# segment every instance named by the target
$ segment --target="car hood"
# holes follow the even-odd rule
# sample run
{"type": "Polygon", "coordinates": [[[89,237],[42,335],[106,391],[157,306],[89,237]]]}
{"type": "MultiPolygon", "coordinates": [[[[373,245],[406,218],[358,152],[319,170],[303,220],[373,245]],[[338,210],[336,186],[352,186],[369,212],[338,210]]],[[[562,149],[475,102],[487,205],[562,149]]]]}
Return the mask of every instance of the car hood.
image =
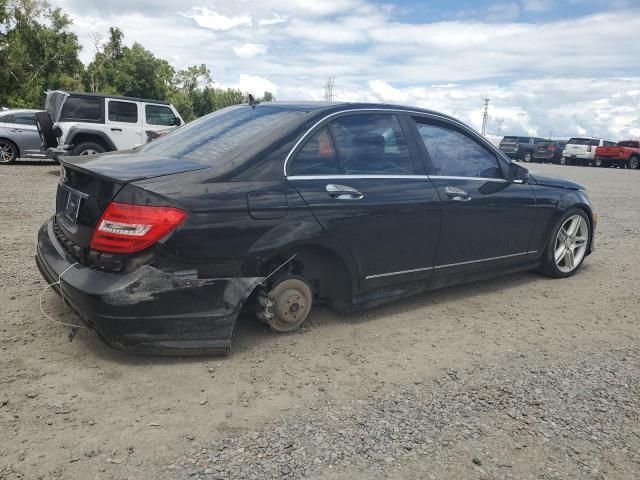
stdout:
{"type": "Polygon", "coordinates": [[[584,186],[578,183],[560,177],[556,177],[542,174],[537,172],[529,172],[529,183],[540,185],[569,189],[574,190],[583,190],[586,188],[584,186]]]}

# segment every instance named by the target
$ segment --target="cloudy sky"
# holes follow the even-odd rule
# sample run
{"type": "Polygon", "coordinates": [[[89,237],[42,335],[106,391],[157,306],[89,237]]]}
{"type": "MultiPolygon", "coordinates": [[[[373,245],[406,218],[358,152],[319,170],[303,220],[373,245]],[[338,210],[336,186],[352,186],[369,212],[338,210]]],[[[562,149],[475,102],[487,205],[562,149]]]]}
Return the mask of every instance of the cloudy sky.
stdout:
{"type": "Polygon", "coordinates": [[[93,55],[92,32],[106,33],[109,26],[118,26],[124,31],[127,44],[137,41],[178,68],[205,62],[217,84],[260,94],[265,90],[273,92],[278,100],[323,100],[326,78],[334,75],[336,100],[387,102],[427,107],[451,114],[480,128],[483,98],[490,97],[489,133],[512,133],[562,137],[590,135],[612,138],[640,137],[640,0],[449,0],[445,1],[297,0],[52,0],[51,4],[62,7],[74,20],[73,28],[84,47],[81,59],[87,63],[93,55]]]}

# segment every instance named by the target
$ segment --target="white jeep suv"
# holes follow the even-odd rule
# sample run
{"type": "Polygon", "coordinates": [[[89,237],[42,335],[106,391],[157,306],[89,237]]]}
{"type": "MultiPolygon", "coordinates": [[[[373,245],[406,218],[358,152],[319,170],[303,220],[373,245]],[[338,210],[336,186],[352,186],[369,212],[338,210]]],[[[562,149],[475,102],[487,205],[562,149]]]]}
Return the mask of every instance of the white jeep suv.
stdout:
{"type": "Polygon", "coordinates": [[[568,141],[564,149],[561,160],[561,164],[572,165],[585,165],[592,166],[594,163],[596,148],[600,146],[615,146],[616,142],[596,138],[574,137],[568,141]]]}
{"type": "Polygon", "coordinates": [[[137,98],[85,93],[77,93],[58,91],[48,91],[45,103],[45,113],[36,115],[36,122],[45,147],[54,159],[59,155],[87,155],[110,151],[131,149],[147,142],[148,138],[156,136],[158,131],[172,129],[184,123],[176,109],[167,102],[137,98]]]}

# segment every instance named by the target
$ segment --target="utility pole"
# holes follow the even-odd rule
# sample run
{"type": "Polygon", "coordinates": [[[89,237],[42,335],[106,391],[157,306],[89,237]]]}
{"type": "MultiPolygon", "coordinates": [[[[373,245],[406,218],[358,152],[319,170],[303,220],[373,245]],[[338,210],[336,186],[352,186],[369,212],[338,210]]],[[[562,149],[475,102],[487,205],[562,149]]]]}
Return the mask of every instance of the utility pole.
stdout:
{"type": "Polygon", "coordinates": [[[486,130],[488,118],[488,108],[490,99],[489,98],[485,98],[484,103],[484,110],[483,115],[482,128],[481,132],[482,136],[486,136],[486,130]]]}
{"type": "Polygon", "coordinates": [[[497,119],[496,122],[496,133],[499,137],[502,133],[502,128],[504,121],[504,119],[497,119]]]}
{"type": "Polygon", "coordinates": [[[335,84],[335,77],[331,76],[330,77],[329,76],[325,85],[325,101],[328,102],[332,102],[334,99],[333,91],[335,84]]]}

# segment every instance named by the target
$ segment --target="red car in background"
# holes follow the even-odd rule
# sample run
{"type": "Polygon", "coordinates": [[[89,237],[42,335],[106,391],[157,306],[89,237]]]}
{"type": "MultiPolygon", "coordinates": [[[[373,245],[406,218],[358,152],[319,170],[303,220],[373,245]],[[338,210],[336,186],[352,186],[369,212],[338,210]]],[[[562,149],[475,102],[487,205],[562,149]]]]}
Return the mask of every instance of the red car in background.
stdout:
{"type": "Polygon", "coordinates": [[[631,169],[638,169],[640,162],[640,140],[627,140],[618,142],[617,146],[605,146],[596,148],[595,165],[597,166],[608,167],[613,165],[631,169]]]}

